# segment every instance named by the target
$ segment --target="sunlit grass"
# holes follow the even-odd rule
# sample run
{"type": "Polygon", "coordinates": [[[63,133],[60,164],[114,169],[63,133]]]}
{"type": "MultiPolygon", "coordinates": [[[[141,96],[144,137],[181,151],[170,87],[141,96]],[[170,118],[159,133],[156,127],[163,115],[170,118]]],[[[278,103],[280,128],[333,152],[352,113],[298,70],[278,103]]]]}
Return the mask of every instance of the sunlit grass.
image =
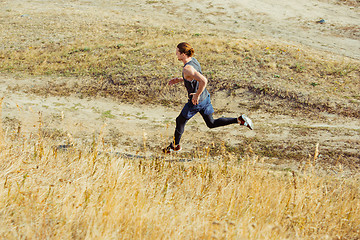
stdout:
{"type": "MultiPolygon", "coordinates": [[[[316,152],[300,170],[294,171],[287,167],[282,170],[275,170],[264,163],[265,156],[294,159],[283,153],[278,150],[276,143],[263,141],[256,154],[245,146],[254,139],[245,139],[239,148],[224,145],[216,149],[216,162],[205,146],[198,147],[197,158],[190,162],[178,162],[179,158],[153,154],[151,158],[136,159],[111,153],[111,145],[116,146],[122,133],[112,127],[110,140],[106,141],[101,136],[94,136],[93,142],[75,145],[65,152],[55,148],[52,140],[61,135],[64,139],[68,132],[55,129],[45,129],[40,118],[38,124],[38,131],[26,134],[21,131],[21,124],[9,119],[14,126],[8,136],[0,126],[0,238],[5,239],[300,239],[357,239],[360,234],[360,216],[359,179],[355,176],[343,177],[341,164],[333,165],[334,174],[326,176],[315,168],[316,152]]],[[[181,63],[175,59],[175,45],[182,41],[188,41],[195,49],[195,56],[201,62],[204,74],[209,80],[209,90],[213,93],[224,91],[235,97],[237,89],[246,89],[257,97],[266,96],[289,100],[298,109],[307,107],[320,111],[336,112],[346,116],[359,117],[360,64],[358,60],[332,56],[301,46],[295,46],[267,39],[254,39],[238,34],[174,30],[178,27],[157,28],[144,25],[92,20],[75,14],[73,22],[61,12],[48,15],[32,15],[42,21],[30,21],[25,17],[17,17],[15,10],[8,10],[2,18],[1,30],[5,33],[0,41],[0,73],[42,76],[46,75],[76,78],[76,83],[56,82],[31,87],[17,86],[8,90],[48,95],[67,96],[73,94],[91,97],[98,96],[113,97],[130,103],[173,105],[184,95],[183,89],[166,87],[168,79],[181,74],[181,63]]],[[[109,110],[92,109],[101,119],[116,118],[109,110]]],[[[129,140],[128,145],[141,153],[148,146],[145,141],[139,146],[129,140]]],[[[146,120],[146,115],[125,113],[121,116],[146,120]]],[[[261,108],[258,102],[246,106],[255,111],[261,108]]],[[[84,106],[74,104],[66,110],[75,111],[84,106]]],[[[297,127],[296,131],[309,132],[309,128],[297,127]]],[[[147,1],[146,4],[154,4],[160,1],[147,1]]],[[[353,1],[338,1],[346,4],[353,1]]],[[[56,114],[57,120],[64,117],[56,114]]],[[[293,110],[287,106],[284,111],[293,110]]]]}
{"type": "Polygon", "coordinates": [[[7,239],[25,238],[30,239],[137,239],[141,238],[150,239],[206,239],[210,238],[231,239],[320,239],[336,237],[340,239],[355,239],[360,233],[360,200],[358,179],[324,176],[318,175],[310,161],[301,171],[274,171],[262,164],[262,159],[253,154],[235,155],[225,150],[215,163],[205,157],[192,162],[168,162],[161,158],[137,159],[121,157],[107,152],[100,140],[89,146],[80,146],[64,151],[57,150],[51,147],[51,142],[38,136],[13,141],[3,139],[3,148],[0,154],[1,165],[0,196],[0,237],[7,239]]]}
{"type": "MultiPolygon", "coordinates": [[[[153,153],[151,157],[140,157],[113,152],[112,145],[104,141],[103,128],[94,137],[92,143],[79,143],[65,147],[57,147],[50,135],[46,134],[41,113],[35,126],[37,131],[28,133],[12,131],[1,131],[0,174],[0,237],[6,239],[140,239],[206,239],[210,238],[229,239],[324,239],[328,238],[355,239],[360,233],[360,200],[358,175],[348,175],[344,178],[341,164],[332,166],[333,174],[327,176],[315,166],[319,153],[318,145],[305,164],[298,170],[287,168],[275,170],[272,165],[267,165],[265,158],[254,154],[250,147],[241,153],[232,151],[223,144],[218,148],[216,157],[211,157],[209,146],[199,146],[196,153],[186,161],[186,155],[178,155],[170,156],[153,153]]],[[[138,146],[138,152],[146,152],[146,137],[143,144],[138,146]]]]}

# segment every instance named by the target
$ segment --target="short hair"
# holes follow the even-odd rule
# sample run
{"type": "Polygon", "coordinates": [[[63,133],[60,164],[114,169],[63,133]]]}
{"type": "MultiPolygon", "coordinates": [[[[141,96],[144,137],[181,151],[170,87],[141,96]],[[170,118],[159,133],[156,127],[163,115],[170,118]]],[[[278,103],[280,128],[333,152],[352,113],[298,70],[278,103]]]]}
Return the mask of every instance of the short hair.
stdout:
{"type": "Polygon", "coordinates": [[[182,42],[178,44],[177,47],[178,48],[180,53],[184,53],[185,54],[189,57],[192,57],[194,53],[194,49],[190,46],[191,45],[185,42],[182,42]]]}

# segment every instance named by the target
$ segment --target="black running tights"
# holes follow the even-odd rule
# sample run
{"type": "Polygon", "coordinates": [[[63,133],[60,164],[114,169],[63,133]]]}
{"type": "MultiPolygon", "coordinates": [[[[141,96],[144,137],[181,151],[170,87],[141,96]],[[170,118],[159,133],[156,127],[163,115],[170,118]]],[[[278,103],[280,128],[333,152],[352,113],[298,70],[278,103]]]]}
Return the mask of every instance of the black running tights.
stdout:
{"type": "MultiPolygon", "coordinates": [[[[200,112],[206,124],[209,128],[214,128],[224,126],[231,124],[238,123],[237,118],[223,118],[213,119],[213,118],[212,114],[208,115],[204,114],[200,112]]],[[[183,117],[181,113],[180,114],[176,119],[176,127],[174,137],[175,135],[175,145],[178,145],[180,142],[180,140],[185,128],[185,126],[188,120],[183,117]]]]}

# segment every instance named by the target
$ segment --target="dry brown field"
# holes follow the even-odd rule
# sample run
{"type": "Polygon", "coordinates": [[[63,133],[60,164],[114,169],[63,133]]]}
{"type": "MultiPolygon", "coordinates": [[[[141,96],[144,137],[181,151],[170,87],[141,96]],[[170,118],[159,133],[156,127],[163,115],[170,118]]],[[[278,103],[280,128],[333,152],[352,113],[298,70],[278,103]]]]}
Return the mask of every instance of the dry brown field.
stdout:
{"type": "Polygon", "coordinates": [[[97,0],[7,1],[1,0],[0,5],[0,94],[1,101],[0,154],[0,239],[360,239],[360,30],[359,0],[280,1],[268,0],[185,1],[145,0],[101,1],[97,0]],[[175,119],[187,100],[184,86],[168,86],[169,79],[181,76],[181,63],[175,59],[175,46],[184,40],[195,48],[195,56],[202,65],[203,74],[207,77],[216,117],[247,114],[255,124],[254,130],[232,125],[216,129],[208,129],[200,116],[195,116],[187,125],[182,141],[183,151],[178,154],[164,155],[160,150],[171,141],[175,126],[175,119]]]}

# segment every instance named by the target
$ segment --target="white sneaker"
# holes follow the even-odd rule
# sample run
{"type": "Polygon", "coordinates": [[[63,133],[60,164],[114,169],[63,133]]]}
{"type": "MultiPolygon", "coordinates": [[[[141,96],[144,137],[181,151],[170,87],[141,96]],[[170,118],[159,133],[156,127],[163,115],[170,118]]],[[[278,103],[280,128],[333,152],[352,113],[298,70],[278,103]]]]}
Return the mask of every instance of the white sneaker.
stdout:
{"type": "Polygon", "coordinates": [[[247,127],[251,130],[253,130],[254,126],[251,119],[249,118],[244,114],[242,114],[242,115],[238,117],[238,122],[241,123],[239,124],[247,127]]]}

